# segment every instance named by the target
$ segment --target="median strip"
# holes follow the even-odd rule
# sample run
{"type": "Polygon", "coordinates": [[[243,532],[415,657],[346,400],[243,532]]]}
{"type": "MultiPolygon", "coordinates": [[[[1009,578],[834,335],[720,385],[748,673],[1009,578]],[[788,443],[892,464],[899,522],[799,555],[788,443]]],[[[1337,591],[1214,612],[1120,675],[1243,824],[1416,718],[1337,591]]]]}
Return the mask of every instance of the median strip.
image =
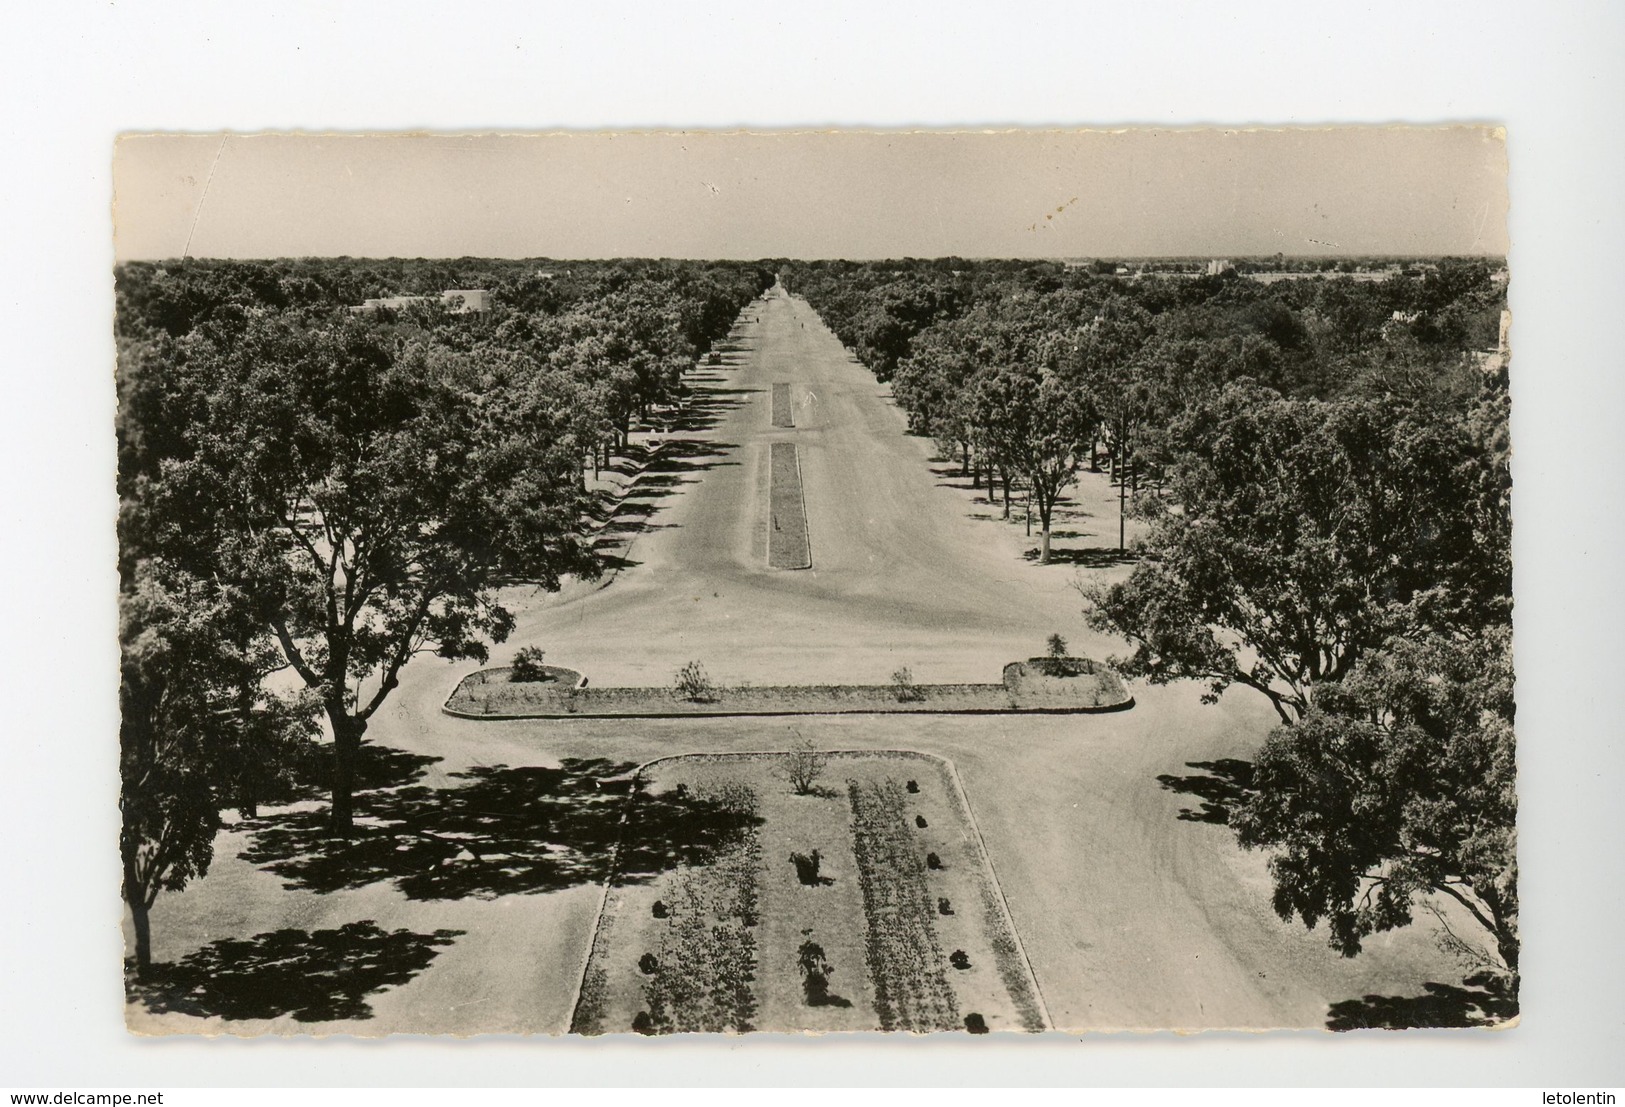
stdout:
{"type": "Polygon", "coordinates": [[[771,568],[790,570],[808,569],[811,565],[810,545],[797,447],[791,443],[772,443],[770,464],[768,562],[771,568]]]}
{"type": "Polygon", "coordinates": [[[771,395],[771,418],[773,427],[789,428],[794,426],[793,411],[789,383],[773,383],[771,395]]]}

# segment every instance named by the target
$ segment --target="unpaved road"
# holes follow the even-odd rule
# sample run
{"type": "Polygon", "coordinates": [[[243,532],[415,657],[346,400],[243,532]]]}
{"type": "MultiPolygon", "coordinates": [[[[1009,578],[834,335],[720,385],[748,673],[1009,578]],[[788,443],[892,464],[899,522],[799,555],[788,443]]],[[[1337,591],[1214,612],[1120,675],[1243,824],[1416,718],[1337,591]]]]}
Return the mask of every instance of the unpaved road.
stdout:
{"type": "MultiPolygon", "coordinates": [[[[1104,656],[1123,647],[1084,628],[1070,568],[1022,562],[1015,529],[969,518],[966,495],[928,467],[929,444],[905,435],[903,416],[804,303],[777,293],[750,308],[724,368],[701,374],[699,404],[709,426],[677,430],[634,508],[648,515],[613,583],[574,583],[557,597],[520,596],[520,627],[494,660],[532,642],[600,684],[667,683],[682,662],[698,658],[721,682],[882,682],[901,664],[923,682],[995,679],[1003,662],[1037,653],[1050,631],[1066,634],[1076,653],[1104,656]],[[767,444],[787,440],[799,444],[814,566],[804,571],[769,570],[766,563],[767,444]],[[790,383],[796,427],[772,427],[771,384],[790,383]]],[[[1226,828],[1178,817],[1201,801],[1160,787],[1158,775],[1190,776],[1186,762],[1250,756],[1274,719],[1260,698],[1236,691],[1208,708],[1193,687],[1134,688],[1139,706],[1123,714],[1063,717],[830,717],[787,720],[480,722],[451,719],[437,710],[456,679],[472,666],[415,660],[369,732],[372,742],[441,758],[422,781],[433,788],[455,783],[448,774],[473,765],[551,765],[576,756],[635,762],[678,752],[786,748],[798,733],[826,748],[913,748],[956,761],[1053,1021],[1064,1029],[1322,1026],[1328,1004],[1370,993],[1417,995],[1424,981],[1459,978],[1421,926],[1371,941],[1360,959],[1342,960],[1316,935],[1272,915],[1263,858],[1240,852],[1226,828]]],[[[236,858],[245,836],[228,830],[217,843],[215,870],[184,893],[161,896],[153,915],[156,959],[175,960],[208,941],[287,927],[314,930],[368,918],[388,929],[465,931],[417,977],[370,997],[374,1018],[333,1023],[237,1022],[131,1011],[134,1026],[154,1031],[391,1033],[564,1032],[599,893],[588,883],[538,894],[438,902],[409,902],[386,881],[324,897],[283,890],[277,878],[236,858]]],[[[1114,509],[1097,477],[1078,497],[1085,508],[1114,509]]],[[[1093,519],[1092,532],[1115,539],[1116,517],[1093,519]]]]}
{"type": "Polygon", "coordinates": [[[540,640],[554,659],[588,673],[597,684],[668,683],[679,665],[696,658],[723,682],[886,682],[894,668],[907,664],[918,681],[996,680],[1004,662],[1040,653],[1050,631],[1063,631],[1076,652],[1102,655],[1113,647],[1082,626],[1070,568],[1028,566],[989,541],[988,526],[966,517],[962,494],[943,485],[928,465],[930,442],[909,436],[887,389],[853,359],[804,302],[780,293],[751,308],[725,369],[704,374],[698,392],[718,409],[713,428],[674,436],[674,454],[692,454],[694,469],[675,474],[677,494],[653,500],[648,529],[630,548],[631,566],[606,589],[579,586],[526,612],[512,645],[540,640]],[[769,443],[789,441],[798,445],[813,564],[804,572],[769,569],[766,550],[769,443]],[[795,427],[772,426],[771,396],[773,383],[790,384],[795,427]]]}

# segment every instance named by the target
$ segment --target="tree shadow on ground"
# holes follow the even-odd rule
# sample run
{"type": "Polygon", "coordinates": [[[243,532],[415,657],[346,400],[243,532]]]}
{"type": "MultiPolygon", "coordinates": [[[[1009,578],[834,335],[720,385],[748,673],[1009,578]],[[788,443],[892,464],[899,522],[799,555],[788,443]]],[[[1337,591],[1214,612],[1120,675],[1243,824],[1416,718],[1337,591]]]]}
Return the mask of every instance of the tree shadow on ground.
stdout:
{"type": "MultiPolygon", "coordinates": [[[[1141,559],[1132,551],[1122,551],[1115,547],[1058,547],[1051,545],[1050,564],[1067,564],[1093,568],[1104,568],[1119,565],[1133,564],[1141,559]]],[[[1040,556],[1040,547],[1035,547],[1022,553],[1025,560],[1036,562],[1040,556]]],[[[1059,536],[1059,532],[1052,532],[1052,538],[1059,536]]]]}
{"type": "MultiPolygon", "coordinates": [[[[594,552],[601,572],[606,573],[630,569],[642,563],[618,554],[604,552],[595,546],[594,552]]],[[[605,547],[612,547],[618,544],[622,536],[603,539],[605,547]]]]}
{"type": "MultiPolygon", "coordinates": [[[[415,754],[364,742],[357,752],[353,790],[357,795],[380,790],[401,787],[421,779],[427,768],[440,761],[438,757],[415,754]]],[[[277,806],[300,802],[318,801],[331,796],[334,764],[331,744],[317,747],[296,768],[295,777],[287,786],[259,799],[262,806],[277,806]]]]}
{"type": "Polygon", "coordinates": [[[1200,809],[1183,808],[1178,817],[1182,820],[1204,822],[1219,825],[1228,825],[1232,810],[1252,795],[1253,763],[1239,759],[1225,758],[1212,761],[1187,762],[1185,767],[1202,770],[1202,775],[1177,776],[1170,774],[1161,774],[1156,778],[1163,788],[1177,793],[1202,797],[1200,809]]]}
{"type": "Polygon", "coordinates": [[[686,401],[678,412],[664,423],[669,431],[686,433],[706,431],[716,426],[725,413],[747,402],[748,398],[762,390],[734,388],[699,381],[688,394],[686,401]]]}
{"type": "Polygon", "coordinates": [[[1327,1028],[1335,1031],[1490,1026],[1507,1021],[1518,1014],[1519,1006],[1516,990],[1503,976],[1489,972],[1478,972],[1463,980],[1464,987],[1431,982],[1424,984],[1425,994],[1417,996],[1385,996],[1369,994],[1361,998],[1332,1004],[1328,1010],[1327,1028]]]}
{"type": "MultiPolygon", "coordinates": [[[[566,759],[559,768],[488,766],[453,775],[461,784],[439,788],[411,786],[371,794],[357,804],[358,814],[350,837],[340,840],[329,836],[326,810],[293,812],[252,822],[250,843],[240,857],[281,877],[288,888],[326,893],[389,881],[410,900],[445,900],[546,892],[605,880],[621,830],[632,764],[598,759],[566,759]]],[[[639,796],[623,851],[622,872],[637,881],[679,864],[701,862],[745,825],[713,803],[687,795],[639,796]]]]}
{"type": "Polygon", "coordinates": [[[367,996],[406,982],[424,969],[464,931],[440,929],[428,934],[402,929],[389,932],[366,920],[315,932],[289,928],[259,934],[245,940],[229,939],[213,942],[175,963],[154,965],[145,978],[131,980],[128,995],[154,1013],[176,1012],[201,1017],[217,1016],[229,1019],[266,1019],[289,1015],[301,1022],[372,1018],[367,996]]]}

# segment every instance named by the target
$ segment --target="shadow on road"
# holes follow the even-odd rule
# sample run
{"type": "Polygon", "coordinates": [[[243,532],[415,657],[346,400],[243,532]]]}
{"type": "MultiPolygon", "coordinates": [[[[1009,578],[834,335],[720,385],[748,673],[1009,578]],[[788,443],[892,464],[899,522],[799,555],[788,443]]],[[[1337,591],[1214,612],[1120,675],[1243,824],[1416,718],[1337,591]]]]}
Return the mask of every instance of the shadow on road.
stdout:
{"type": "MultiPolygon", "coordinates": [[[[1133,551],[1121,551],[1115,547],[1061,547],[1051,545],[1050,564],[1067,564],[1093,568],[1100,568],[1137,563],[1141,559],[1133,551]]],[[[1040,555],[1040,547],[1035,547],[1024,552],[1024,559],[1037,562],[1040,555]]],[[[1061,537],[1060,532],[1052,532],[1052,537],[1061,537]]]]}
{"type": "MultiPolygon", "coordinates": [[[[388,881],[410,900],[445,900],[546,892],[605,880],[619,839],[632,764],[596,759],[566,759],[559,768],[487,766],[454,775],[461,783],[440,789],[411,785],[358,797],[356,824],[348,840],[330,838],[325,809],[284,813],[246,823],[252,837],[241,858],[281,877],[289,888],[323,894],[388,881]]],[[[684,794],[641,795],[622,850],[621,879],[636,883],[682,863],[702,863],[746,825],[714,802],[684,794]]]]}
{"type": "Polygon", "coordinates": [[[1200,809],[1183,808],[1178,817],[1182,820],[1228,825],[1232,810],[1252,795],[1253,766],[1250,762],[1232,757],[1210,761],[1186,762],[1186,768],[1202,770],[1200,774],[1181,776],[1162,774],[1156,778],[1164,789],[1182,794],[1202,797],[1200,809]]]}
{"type": "Polygon", "coordinates": [[[147,978],[129,983],[129,998],[155,1013],[177,1012],[202,1017],[218,1016],[229,1019],[266,1019],[289,1015],[301,1022],[372,1018],[367,996],[405,983],[428,966],[463,931],[442,929],[423,934],[404,929],[388,932],[367,920],[313,932],[291,928],[258,934],[246,940],[227,939],[213,942],[175,963],[154,965],[147,978]]]}
{"type": "MultiPolygon", "coordinates": [[[[420,780],[426,769],[439,761],[436,757],[415,754],[364,742],[357,753],[352,790],[358,796],[379,790],[397,788],[420,780]]],[[[334,769],[331,746],[317,748],[296,768],[296,779],[284,788],[271,789],[271,793],[260,797],[261,805],[278,806],[299,802],[323,801],[331,795],[334,769]]]]}
{"type": "Polygon", "coordinates": [[[1333,1004],[1328,1011],[1327,1028],[1336,1031],[1367,1029],[1393,1029],[1489,1026],[1504,1022],[1516,1016],[1519,1009],[1517,994],[1504,977],[1488,972],[1480,972],[1466,978],[1465,987],[1431,982],[1424,984],[1425,994],[1417,996],[1392,996],[1370,995],[1333,1004]]]}

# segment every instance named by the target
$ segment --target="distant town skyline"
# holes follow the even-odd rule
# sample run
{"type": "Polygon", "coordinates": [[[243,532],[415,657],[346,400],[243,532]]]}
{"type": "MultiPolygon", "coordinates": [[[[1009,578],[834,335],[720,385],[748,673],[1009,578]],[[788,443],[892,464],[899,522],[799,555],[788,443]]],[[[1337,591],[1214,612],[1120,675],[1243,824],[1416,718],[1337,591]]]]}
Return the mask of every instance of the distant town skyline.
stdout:
{"type": "Polygon", "coordinates": [[[117,260],[304,256],[578,258],[1008,258],[1505,255],[1507,246],[1506,142],[1495,127],[1459,126],[1298,129],[945,132],[653,132],[526,135],[140,135],[121,138],[114,158],[115,248],[117,260]]]}

